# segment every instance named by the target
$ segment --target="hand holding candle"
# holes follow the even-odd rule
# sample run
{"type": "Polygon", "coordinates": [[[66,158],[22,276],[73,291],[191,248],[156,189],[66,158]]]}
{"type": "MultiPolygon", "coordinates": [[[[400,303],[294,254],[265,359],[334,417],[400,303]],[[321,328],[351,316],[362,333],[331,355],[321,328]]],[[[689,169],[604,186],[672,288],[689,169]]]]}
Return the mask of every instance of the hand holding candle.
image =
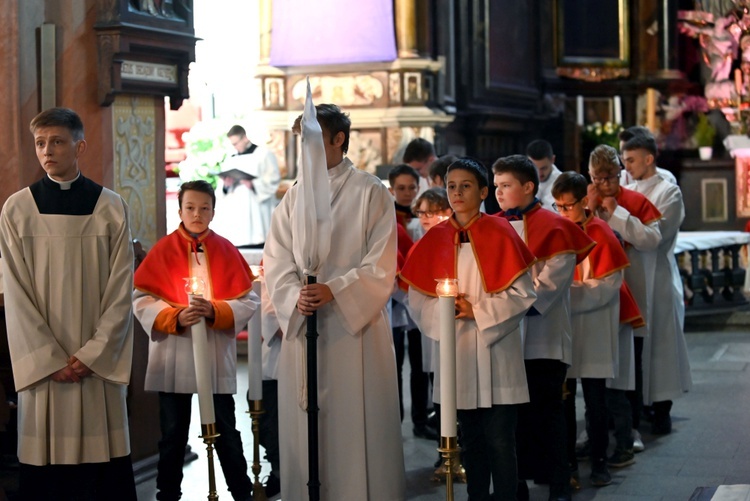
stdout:
{"type": "Polygon", "coordinates": [[[458,279],[447,279],[438,280],[436,291],[438,297],[439,323],[440,327],[439,340],[440,372],[440,387],[441,437],[457,437],[456,396],[456,298],[458,294],[458,279]]]}
{"type": "MultiPolygon", "coordinates": [[[[211,377],[211,362],[209,357],[205,317],[201,316],[199,320],[191,326],[191,332],[196,381],[197,386],[201,421],[203,425],[212,424],[216,422],[214,411],[211,377]]],[[[191,303],[194,297],[202,298],[205,290],[205,283],[198,277],[186,278],[185,290],[191,303]]]]}

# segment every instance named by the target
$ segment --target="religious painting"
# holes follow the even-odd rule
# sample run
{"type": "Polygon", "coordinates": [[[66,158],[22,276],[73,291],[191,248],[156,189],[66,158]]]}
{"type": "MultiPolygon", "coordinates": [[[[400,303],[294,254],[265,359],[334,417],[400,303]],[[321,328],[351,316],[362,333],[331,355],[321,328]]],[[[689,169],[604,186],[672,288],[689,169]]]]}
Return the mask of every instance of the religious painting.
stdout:
{"type": "Polygon", "coordinates": [[[583,119],[582,124],[587,125],[597,123],[604,124],[608,122],[614,122],[614,106],[612,98],[583,98],[583,119]]]}
{"type": "Polygon", "coordinates": [[[702,218],[702,222],[728,222],[727,183],[726,179],[720,178],[708,178],[701,180],[701,196],[702,218]]]}
{"type": "Polygon", "coordinates": [[[605,1],[597,0],[556,0],[555,21],[557,66],[624,67],[629,66],[628,0],[605,1]]]}
{"type": "Polygon", "coordinates": [[[377,167],[383,163],[383,133],[379,130],[351,130],[349,148],[346,156],[351,160],[355,167],[372,174],[376,174],[377,167]]]}
{"type": "Polygon", "coordinates": [[[395,72],[389,74],[389,98],[391,104],[400,104],[401,95],[400,84],[400,73],[395,72]]]}
{"type": "Polygon", "coordinates": [[[280,109],[284,107],[284,80],[281,78],[266,78],[264,81],[264,107],[267,109],[280,109]]]}
{"type": "Polygon", "coordinates": [[[422,94],[421,73],[415,72],[406,72],[404,75],[404,103],[422,103],[422,94]]]}

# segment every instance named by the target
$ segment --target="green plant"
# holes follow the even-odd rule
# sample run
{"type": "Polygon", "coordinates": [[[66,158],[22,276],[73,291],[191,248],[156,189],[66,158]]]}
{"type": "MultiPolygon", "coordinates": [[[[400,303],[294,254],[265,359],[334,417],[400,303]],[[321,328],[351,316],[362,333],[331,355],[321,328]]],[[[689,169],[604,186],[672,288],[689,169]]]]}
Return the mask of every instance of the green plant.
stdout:
{"type": "Polygon", "coordinates": [[[606,144],[615,148],[615,149],[619,149],[619,134],[623,129],[621,125],[610,122],[606,122],[602,124],[598,122],[584,126],[582,133],[584,140],[594,146],[601,144],[606,144]]]}
{"type": "Polygon", "coordinates": [[[700,114],[693,133],[693,139],[698,147],[706,147],[713,146],[714,140],[716,133],[716,129],[705,114],[700,114]]]}
{"type": "Polygon", "coordinates": [[[226,125],[216,122],[199,122],[187,133],[183,135],[187,157],[176,169],[182,181],[204,180],[208,182],[215,188],[217,184],[217,175],[221,170],[221,166],[227,157],[230,145],[226,136],[226,125]]]}

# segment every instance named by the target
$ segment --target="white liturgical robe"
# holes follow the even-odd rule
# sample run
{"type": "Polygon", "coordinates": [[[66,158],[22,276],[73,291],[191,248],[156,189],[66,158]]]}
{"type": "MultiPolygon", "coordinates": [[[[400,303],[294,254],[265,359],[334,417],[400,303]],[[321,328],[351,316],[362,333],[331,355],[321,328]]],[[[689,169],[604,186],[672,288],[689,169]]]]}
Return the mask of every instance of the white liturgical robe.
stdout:
{"type": "MultiPolygon", "coordinates": [[[[318,283],[326,283],[333,294],[334,300],[318,310],[318,373],[320,488],[321,500],[345,500],[396,501],[404,498],[405,478],[394,350],[386,306],[392,292],[396,270],[396,221],[392,197],[379,179],[355,168],[347,158],[342,163],[328,171],[331,197],[332,232],[330,252],[318,275],[318,283]]],[[[289,190],[274,213],[263,257],[266,284],[284,336],[279,367],[279,415],[282,499],[307,500],[307,414],[300,405],[306,392],[305,318],[295,309],[304,280],[301,258],[293,252],[295,205],[300,184],[289,190]]]]}
{"type": "MultiPolygon", "coordinates": [[[[471,245],[465,242],[459,249],[457,273],[460,291],[472,305],[475,320],[459,319],[456,323],[456,409],[469,409],[488,408],[494,405],[516,404],[529,402],[526,380],[522,339],[522,328],[525,314],[535,301],[534,287],[529,273],[522,273],[507,289],[491,295],[484,291],[479,271],[471,245]]],[[[441,371],[439,361],[439,341],[440,333],[438,309],[438,298],[427,296],[410,287],[409,292],[410,311],[423,333],[438,342],[433,353],[433,364],[435,368],[434,401],[440,403],[441,371]]]]}
{"type": "MultiPolygon", "coordinates": [[[[18,456],[20,462],[29,465],[100,463],[131,453],[125,400],[130,376],[132,353],[132,306],[133,256],[126,205],[120,196],[104,187],[91,213],[78,215],[41,213],[29,188],[13,194],[5,203],[0,224],[0,250],[3,256],[3,274],[8,338],[14,377],[19,399],[18,430],[18,456]],[[51,375],[66,366],[72,355],[94,372],[79,383],[52,382],[51,375]]],[[[58,190],[44,177],[42,190],[58,190]]],[[[76,205],[76,198],[67,200],[76,205]]]]}
{"type": "Polygon", "coordinates": [[[646,196],[663,215],[659,225],[662,238],[657,251],[655,272],[653,284],[653,305],[649,340],[644,343],[643,358],[643,394],[644,404],[674,399],[691,389],[692,383],[684,333],[684,304],[683,287],[674,252],[678,232],[685,215],[681,189],[657,174],[647,179],[639,181],[628,187],[646,196]]]}

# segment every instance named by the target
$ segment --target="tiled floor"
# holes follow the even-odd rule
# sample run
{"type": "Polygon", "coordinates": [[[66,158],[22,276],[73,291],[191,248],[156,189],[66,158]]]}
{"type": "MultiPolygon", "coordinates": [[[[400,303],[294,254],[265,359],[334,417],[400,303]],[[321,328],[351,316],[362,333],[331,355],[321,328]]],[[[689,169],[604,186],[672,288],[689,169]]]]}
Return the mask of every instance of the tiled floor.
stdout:
{"type": "MultiPolygon", "coordinates": [[[[647,450],[637,455],[635,465],[619,470],[612,470],[614,481],[609,487],[592,488],[588,481],[588,463],[580,463],[583,489],[574,494],[574,500],[666,500],[688,500],[695,493],[695,501],[708,501],[718,485],[750,484],[750,328],[741,330],[703,331],[687,333],[694,385],[693,391],[675,402],[673,410],[674,430],[671,435],[658,437],[649,434],[647,422],[641,429],[647,450]],[[695,491],[703,487],[703,494],[695,491]]],[[[407,480],[407,498],[411,500],[436,501],[445,499],[445,485],[432,482],[432,465],[437,456],[434,442],[413,438],[408,417],[402,427],[407,480]]],[[[190,501],[206,500],[208,492],[206,449],[199,437],[197,402],[194,406],[193,428],[189,442],[200,458],[185,466],[184,499],[190,501]]],[[[252,461],[252,439],[250,416],[244,412],[246,405],[242,398],[237,398],[238,424],[241,430],[247,458],[252,461]]],[[[151,479],[137,486],[140,501],[155,500],[155,481],[151,479]]],[[[17,470],[0,469],[0,482],[12,494],[17,470]]],[[[217,460],[216,466],[219,499],[230,500],[217,460]]],[[[530,485],[531,501],[547,500],[547,488],[530,485]]],[[[239,365],[239,395],[244,395],[247,384],[245,363],[239,365]]],[[[467,499],[464,485],[455,485],[455,500],[462,501],[467,499]]],[[[583,401],[577,404],[580,428],[583,401]]],[[[262,478],[270,468],[262,462],[262,478]]]]}
{"type": "MultiPolygon", "coordinates": [[[[580,463],[583,489],[574,494],[575,500],[688,500],[698,487],[714,487],[724,484],[750,484],[750,332],[746,330],[726,330],[717,332],[689,332],[687,337],[693,373],[694,389],[683,398],[676,400],[673,410],[674,430],[671,435],[658,437],[648,434],[648,422],[641,429],[647,450],[636,456],[636,464],[620,470],[612,470],[614,481],[609,487],[592,488],[588,481],[587,463],[580,463]]],[[[445,486],[432,481],[432,464],[438,456],[433,442],[414,438],[407,418],[402,427],[407,473],[407,498],[411,500],[434,501],[445,499],[445,486]]],[[[196,425],[191,444],[200,454],[200,459],[186,466],[183,487],[186,501],[201,500],[207,497],[207,479],[205,454],[196,425]]],[[[238,415],[248,458],[252,458],[252,442],[249,415],[238,415]]],[[[139,500],[146,501],[154,500],[154,480],[138,486],[139,500]]],[[[531,485],[531,501],[547,500],[547,488],[531,485]]],[[[217,466],[220,499],[232,499],[227,492],[217,466]]],[[[465,485],[455,485],[455,500],[467,500],[465,485]]],[[[245,367],[241,365],[239,379],[242,387],[246,384],[245,367]]],[[[577,403],[581,427],[583,401],[577,403]]],[[[263,476],[268,470],[268,465],[263,463],[263,476]]],[[[238,408],[243,404],[238,397],[238,408]]]]}

